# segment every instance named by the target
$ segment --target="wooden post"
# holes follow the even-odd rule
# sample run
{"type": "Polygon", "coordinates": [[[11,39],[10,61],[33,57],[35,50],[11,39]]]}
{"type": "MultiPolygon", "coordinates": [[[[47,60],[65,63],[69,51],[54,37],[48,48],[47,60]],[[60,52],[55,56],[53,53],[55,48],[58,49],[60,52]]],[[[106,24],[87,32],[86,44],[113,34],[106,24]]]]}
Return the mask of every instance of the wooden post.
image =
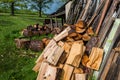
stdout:
{"type": "Polygon", "coordinates": [[[52,16],[50,20],[51,24],[51,30],[53,30],[53,27],[52,16]]]}

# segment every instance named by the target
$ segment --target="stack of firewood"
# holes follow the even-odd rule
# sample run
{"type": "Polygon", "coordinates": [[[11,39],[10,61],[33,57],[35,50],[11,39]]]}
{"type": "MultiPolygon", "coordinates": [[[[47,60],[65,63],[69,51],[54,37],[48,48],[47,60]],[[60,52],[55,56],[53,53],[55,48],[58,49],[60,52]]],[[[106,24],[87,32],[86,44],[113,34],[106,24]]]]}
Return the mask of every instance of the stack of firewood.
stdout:
{"type": "Polygon", "coordinates": [[[30,50],[38,52],[38,51],[42,51],[45,47],[46,45],[47,47],[47,45],[51,39],[49,38],[44,38],[41,40],[35,40],[21,39],[15,39],[16,46],[17,48],[30,49],[30,50]]]}
{"type": "Polygon", "coordinates": [[[34,24],[36,25],[31,26],[33,25],[27,26],[27,28],[22,31],[22,34],[26,37],[30,37],[38,35],[41,36],[39,35],[47,34],[45,35],[52,33],[53,34],[57,34],[61,32],[61,29],[58,27],[57,27],[53,29],[52,29],[45,25],[43,26],[39,26],[39,24],[34,24]]]}
{"type": "MultiPolygon", "coordinates": [[[[68,16],[68,18],[65,25],[63,26],[68,26],[61,33],[53,37],[53,38],[48,44],[45,48],[42,53],[38,58],[35,66],[33,69],[34,71],[39,72],[38,75],[37,80],[84,80],[88,79],[88,74],[92,74],[92,71],[98,71],[97,75],[97,80],[99,75],[100,78],[100,73],[102,73],[103,68],[101,68],[99,73],[98,69],[99,71],[100,66],[105,67],[104,71],[105,70],[101,76],[103,76],[103,80],[108,79],[109,79],[109,75],[106,74],[112,72],[114,67],[114,73],[116,70],[115,68],[118,68],[119,63],[119,57],[117,53],[115,57],[113,54],[109,55],[114,57],[110,58],[110,62],[114,59],[115,59],[111,65],[112,66],[110,71],[109,72],[110,67],[109,62],[109,59],[107,64],[109,67],[109,69],[104,64],[100,65],[107,60],[106,54],[103,54],[104,50],[100,48],[104,48],[104,44],[106,47],[107,45],[105,45],[108,34],[110,35],[111,28],[114,28],[113,24],[116,18],[120,17],[120,9],[119,5],[120,1],[118,0],[73,0],[68,16]],[[104,57],[103,59],[103,55],[105,55],[104,57]],[[102,59],[104,60],[102,63],[102,59]]],[[[105,47],[106,48],[105,52],[111,50],[109,50],[105,47]]],[[[112,39],[110,40],[114,40],[112,34],[112,39]]],[[[118,47],[115,49],[119,51],[118,47]]],[[[115,75],[113,74],[110,76],[112,77],[115,75]]],[[[116,30],[120,28],[115,28],[116,30]]],[[[111,47],[113,46],[109,46],[107,47],[111,47]]],[[[119,24],[118,21],[117,24],[119,24]]],[[[119,25],[114,25],[117,26],[119,25]]]]}
{"type": "Polygon", "coordinates": [[[90,40],[92,35],[93,37],[94,35],[94,33],[92,27],[86,28],[85,22],[81,21],[77,21],[79,22],[74,25],[65,25],[68,26],[66,29],[52,39],[46,47],[42,53],[37,60],[36,63],[35,67],[33,69],[34,71],[39,72],[37,79],[38,80],[86,80],[87,78],[87,74],[89,73],[89,69],[99,70],[100,65],[102,61],[103,53],[103,49],[101,49],[97,47],[93,47],[90,55],[88,56],[85,52],[86,48],[85,46],[86,42],[90,40]]]}

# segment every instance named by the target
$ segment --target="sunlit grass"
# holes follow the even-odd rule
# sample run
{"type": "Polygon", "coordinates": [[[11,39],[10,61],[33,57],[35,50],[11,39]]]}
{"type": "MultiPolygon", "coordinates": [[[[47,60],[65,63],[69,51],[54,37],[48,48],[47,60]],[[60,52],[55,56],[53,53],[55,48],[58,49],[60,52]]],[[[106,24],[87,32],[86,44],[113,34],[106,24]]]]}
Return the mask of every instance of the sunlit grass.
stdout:
{"type": "MultiPolygon", "coordinates": [[[[40,18],[36,15],[25,15],[21,14],[23,15],[18,14],[14,16],[10,16],[9,14],[4,14],[0,13],[0,80],[35,80],[35,79],[37,75],[33,70],[32,72],[32,69],[34,65],[34,63],[37,58],[36,56],[32,57],[27,54],[29,54],[40,55],[41,52],[38,52],[36,53],[29,50],[27,50],[17,49],[14,42],[14,39],[20,37],[18,36],[22,36],[20,34],[21,30],[22,30],[28,26],[28,25],[32,25],[38,23],[39,23],[41,26],[44,20],[44,18],[40,18]]],[[[41,36],[37,38],[38,37],[33,37],[33,39],[34,39],[38,38],[37,39],[45,37],[44,35],[42,36],[41,36]]],[[[48,35],[51,36],[53,35],[48,35]]]]}

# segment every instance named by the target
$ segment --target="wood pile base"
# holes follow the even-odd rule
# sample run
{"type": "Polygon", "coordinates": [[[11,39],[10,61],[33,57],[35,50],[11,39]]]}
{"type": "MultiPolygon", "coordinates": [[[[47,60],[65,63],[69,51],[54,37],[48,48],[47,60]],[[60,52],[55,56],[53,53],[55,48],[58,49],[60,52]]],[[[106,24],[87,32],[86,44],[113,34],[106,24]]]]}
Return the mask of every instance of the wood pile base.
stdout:
{"type": "MultiPolygon", "coordinates": [[[[41,55],[39,57],[36,61],[36,64],[33,69],[35,72],[39,72],[38,75],[37,80],[86,80],[87,78],[87,74],[90,72],[85,71],[85,68],[90,69],[99,70],[100,65],[102,61],[103,53],[103,49],[97,48],[98,47],[93,47],[92,52],[91,50],[91,55],[89,56],[86,55],[85,50],[86,50],[85,43],[85,42],[89,40],[90,38],[87,37],[91,37],[94,33],[91,28],[88,29],[83,32],[77,32],[75,28],[74,29],[68,26],[66,29],[52,39],[49,43],[45,48],[41,55]],[[81,38],[78,38],[76,41],[75,37],[79,37],[80,34],[81,36],[81,38]],[[92,35],[88,33],[92,32],[92,35]],[[84,37],[84,34],[88,34],[86,35],[84,37]],[[85,54],[87,57],[86,59],[85,54]]],[[[84,24],[80,24],[81,23],[83,22],[79,21],[79,26],[73,26],[76,27],[83,26],[81,29],[84,29],[84,24]]]]}

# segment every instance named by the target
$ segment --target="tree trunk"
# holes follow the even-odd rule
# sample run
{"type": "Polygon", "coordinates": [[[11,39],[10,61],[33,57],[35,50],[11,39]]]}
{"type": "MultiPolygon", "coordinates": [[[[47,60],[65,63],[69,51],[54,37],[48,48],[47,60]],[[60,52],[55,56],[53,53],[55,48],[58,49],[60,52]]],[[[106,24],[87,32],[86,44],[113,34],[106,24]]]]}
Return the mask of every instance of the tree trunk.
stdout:
{"type": "Polygon", "coordinates": [[[11,5],[11,14],[13,17],[14,13],[14,6],[15,2],[12,2],[11,5]]]}
{"type": "Polygon", "coordinates": [[[42,11],[42,3],[40,1],[39,6],[39,17],[42,17],[42,13],[41,15],[42,11]]]}
{"type": "Polygon", "coordinates": [[[39,10],[39,17],[42,17],[41,12],[41,10],[39,10]]]}

